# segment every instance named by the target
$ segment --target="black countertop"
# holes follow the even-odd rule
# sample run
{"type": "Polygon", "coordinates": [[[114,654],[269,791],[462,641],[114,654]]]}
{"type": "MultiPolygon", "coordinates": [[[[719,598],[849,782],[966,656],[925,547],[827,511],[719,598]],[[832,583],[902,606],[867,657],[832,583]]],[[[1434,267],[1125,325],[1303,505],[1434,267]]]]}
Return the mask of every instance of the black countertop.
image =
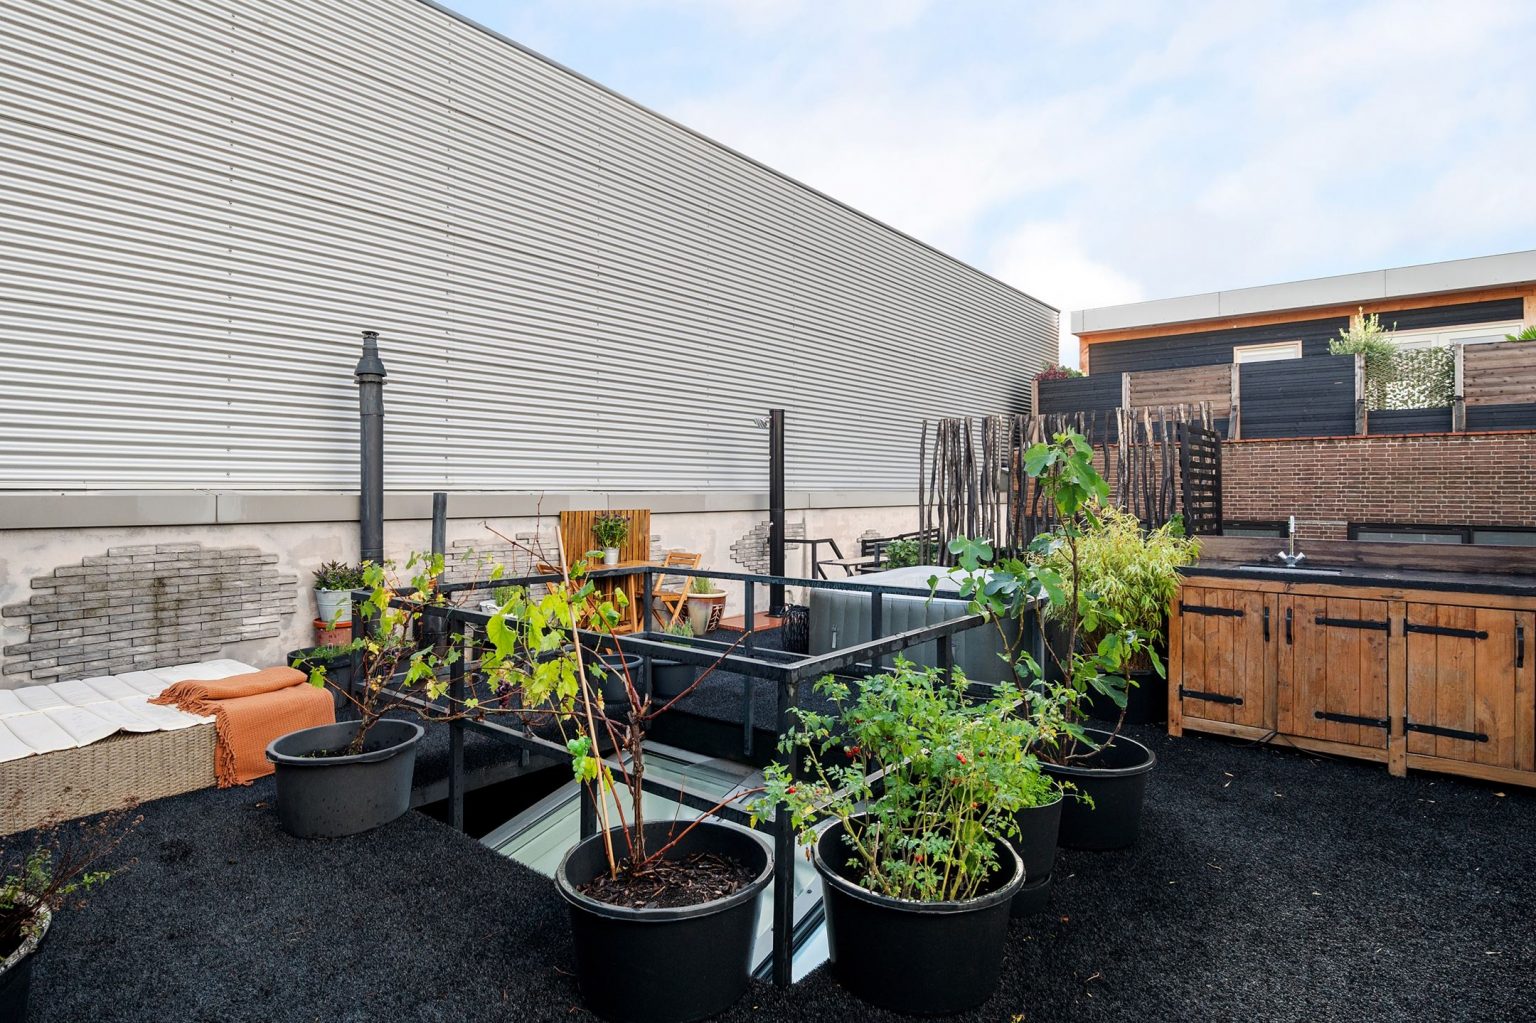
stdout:
{"type": "Polygon", "coordinates": [[[1288,583],[1378,587],[1536,597],[1536,575],[1528,574],[1469,573],[1353,565],[1304,565],[1294,570],[1278,565],[1219,563],[1201,563],[1182,569],[1183,575],[1190,576],[1270,580],[1288,583]]]}

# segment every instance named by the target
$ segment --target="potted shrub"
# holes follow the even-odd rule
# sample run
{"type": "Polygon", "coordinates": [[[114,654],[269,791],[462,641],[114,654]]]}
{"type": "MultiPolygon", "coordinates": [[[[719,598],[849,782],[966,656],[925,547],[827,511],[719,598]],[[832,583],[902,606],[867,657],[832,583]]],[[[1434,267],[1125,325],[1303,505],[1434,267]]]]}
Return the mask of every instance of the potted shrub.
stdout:
{"type": "Polygon", "coordinates": [[[701,576],[694,577],[689,587],[687,605],[690,625],[695,636],[705,636],[719,627],[727,597],[725,591],[718,589],[711,579],[701,576]]]}
{"type": "Polygon", "coordinates": [[[349,643],[335,645],[324,645],[288,651],[287,660],[290,666],[312,676],[316,669],[323,669],[325,678],[332,686],[337,709],[341,710],[346,703],[342,693],[350,689],[353,666],[353,655],[356,645],[349,643]]]}
{"type": "Polygon", "coordinates": [[[882,546],[881,559],[885,566],[891,569],[910,567],[920,564],[921,554],[921,545],[917,539],[905,538],[891,540],[882,546]]]}
{"type": "MultiPolygon", "coordinates": [[[[647,821],[642,783],[645,772],[645,736],[651,721],[677,699],[662,702],[643,692],[613,629],[623,617],[624,594],[601,597],[580,564],[538,604],[538,614],[514,616],[532,624],[520,628],[505,616],[491,617],[486,633],[494,648],[480,662],[491,686],[520,690],[522,706],[560,718],[568,735],[574,773],[597,812],[599,830],[570,849],[557,867],[555,887],[568,906],[573,933],[577,982],[588,1009],[610,1020],[691,1021],[716,1015],[735,1003],[746,990],[757,926],[759,896],[773,876],[771,843],[751,830],[703,819],[647,821]],[[611,701],[586,668],[591,645],[617,653],[612,673],[624,691],[623,701],[611,701]],[[568,649],[566,659],[540,658],[540,651],[568,649]],[[574,642],[582,625],[599,634],[597,645],[584,633],[574,642]]],[[[740,792],[712,809],[753,794],[740,792]]],[[[713,669],[712,665],[693,680],[695,686],[713,669]]]]}
{"type": "Polygon", "coordinates": [[[333,561],[322,564],[313,574],[318,620],[327,628],[336,628],[341,621],[349,623],[352,616],[351,592],[365,587],[364,568],[333,561]]]}
{"type": "Polygon", "coordinates": [[[619,563],[620,548],[627,539],[630,531],[630,522],[625,516],[600,516],[592,523],[592,532],[602,553],[603,565],[612,566],[619,563]]]}
{"type": "MultiPolygon", "coordinates": [[[[656,700],[672,700],[691,688],[699,673],[699,666],[658,657],[651,660],[651,688],[656,700]]],[[[690,621],[681,620],[668,626],[666,630],[667,634],[683,639],[691,639],[694,635],[690,621]]]]}
{"type": "Polygon", "coordinates": [[[1088,700],[1102,698],[1121,709],[1126,707],[1130,665],[1145,662],[1161,677],[1165,669],[1154,645],[1158,637],[1127,621],[1122,606],[1081,582],[1077,572],[1086,536],[1100,528],[1109,488],[1092,464],[1092,449],[1079,434],[1070,433],[1031,447],[1023,458],[1028,475],[1055,506],[1060,524],[1032,540],[1028,559],[1005,558],[994,561],[991,545],[958,537],[949,544],[959,563],[960,593],[971,611],[996,620],[1008,658],[1034,701],[1033,713],[1060,714],[1059,720],[1042,727],[1037,750],[1042,770],[1073,786],[1075,795],[1062,805],[1060,844],[1082,849],[1114,849],[1133,844],[1139,830],[1148,777],[1157,762],[1150,749],[1119,733],[1123,719],[1106,731],[1084,726],[1088,700]],[[1063,636],[1046,652],[1058,670],[1050,678],[1021,645],[1025,630],[1015,630],[1013,640],[1003,624],[1046,604],[1063,625],[1063,636]],[[1065,575],[1052,566],[1063,563],[1071,568],[1065,575]],[[1090,633],[1097,642],[1081,642],[1090,633]]]}
{"type": "Polygon", "coordinates": [[[898,658],[893,671],[860,681],[856,689],[828,675],[814,685],[835,707],[829,714],[799,707],[783,747],[798,759],[798,774],[777,763],[768,769],[763,811],[786,807],[822,878],[832,973],[843,986],[866,1002],[905,1013],[940,1016],[973,1008],[991,996],[998,979],[1012,901],[1027,878],[1024,865],[1007,838],[1019,834],[1018,812],[1058,802],[1060,791],[1041,771],[1031,750],[1039,737],[1035,717],[1017,712],[1025,696],[1012,684],[999,685],[989,700],[976,702],[962,673],[948,677],[898,658]]]}
{"type": "Polygon", "coordinates": [[[22,839],[23,851],[0,846],[0,957],[0,1021],[24,1021],[27,1016],[32,966],[41,952],[55,913],[79,903],[86,892],[107,880],[112,874],[97,867],[139,820],[123,823],[128,807],[67,828],[56,820],[27,835],[9,837],[11,842],[22,839]]]}
{"type": "MultiPolygon", "coordinates": [[[[1040,560],[1067,581],[1067,600],[1045,604],[1043,618],[1054,626],[1050,636],[1053,648],[1065,643],[1073,587],[1093,593],[1098,607],[1114,609],[1115,627],[1134,630],[1151,639],[1154,650],[1165,651],[1168,609],[1178,594],[1181,581],[1179,569],[1193,563],[1198,555],[1198,541],[1184,535],[1182,520],[1178,518],[1147,532],[1135,516],[1112,506],[1096,509],[1097,522],[1082,532],[1075,545],[1057,544],[1040,560]]],[[[1166,720],[1168,693],[1165,677],[1153,667],[1150,651],[1136,653],[1124,667],[1129,689],[1124,707],[1098,692],[1088,692],[1084,710],[1089,717],[1112,722],[1154,723],[1166,720]]],[[[1093,628],[1083,628],[1079,641],[1096,649],[1110,625],[1097,619],[1093,628]]]]}

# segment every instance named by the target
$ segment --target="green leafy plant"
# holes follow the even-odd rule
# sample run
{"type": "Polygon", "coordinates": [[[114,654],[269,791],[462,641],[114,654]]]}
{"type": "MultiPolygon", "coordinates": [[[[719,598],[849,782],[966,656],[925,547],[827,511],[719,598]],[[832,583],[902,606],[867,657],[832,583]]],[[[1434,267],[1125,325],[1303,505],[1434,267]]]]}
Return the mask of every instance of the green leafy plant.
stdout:
{"type": "MultiPolygon", "coordinates": [[[[1095,612],[1095,627],[1084,631],[1083,641],[1096,647],[1109,628],[1131,629],[1151,638],[1156,646],[1166,630],[1168,608],[1178,593],[1181,580],[1179,569],[1195,562],[1199,551],[1198,541],[1184,535],[1182,519],[1178,518],[1147,532],[1135,515],[1111,506],[1096,509],[1097,522],[1083,532],[1076,542],[1074,567],[1072,546],[1064,543],[1050,544],[1038,561],[1065,581],[1069,591],[1072,581],[1091,598],[1082,606],[1095,612]],[[1112,619],[1103,618],[1106,609],[1114,611],[1112,619]]],[[[1068,625],[1073,607],[1065,600],[1046,603],[1042,609],[1045,619],[1068,625]]],[[[1146,656],[1139,653],[1130,665],[1132,671],[1149,666],[1146,656]]]]}
{"type": "Polygon", "coordinates": [[[323,563],[314,573],[314,588],[318,590],[354,590],[363,588],[366,584],[364,567],[334,561],[323,563]]]}
{"type": "Polygon", "coordinates": [[[346,658],[350,658],[355,650],[360,649],[360,644],[357,640],[348,643],[307,648],[292,663],[293,667],[319,663],[336,661],[346,658]]]}
{"type": "Polygon", "coordinates": [[[920,563],[921,553],[921,545],[917,539],[896,539],[886,542],[882,547],[882,559],[891,568],[913,567],[920,563]]]}
{"type": "Polygon", "coordinates": [[[606,550],[620,547],[628,537],[631,525],[627,517],[621,516],[602,516],[595,519],[592,525],[592,532],[600,548],[606,550]]]}
{"type": "Polygon", "coordinates": [[[1393,355],[1392,379],[1385,389],[1385,396],[1379,407],[1387,409],[1437,408],[1451,405],[1454,396],[1455,352],[1450,346],[1436,346],[1427,348],[1407,349],[1398,348],[1393,355]]]}
{"type": "Polygon", "coordinates": [[[720,592],[717,588],[712,580],[706,577],[699,576],[693,578],[689,588],[692,593],[703,595],[708,595],[720,592]]]}
{"type": "Polygon", "coordinates": [[[1059,525],[1031,541],[1026,558],[997,557],[989,543],[963,538],[952,540],[949,549],[957,559],[960,596],[968,601],[967,609],[997,624],[1002,644],[1002,653],[1029,696],[1031,713],[1061,725],[1043,729],[1038,753],[1057,764],[1091,755],[1097,748],[1082,731],[1083,705],[1091,693],[1102,694],[1123,710],[1132,680],[1127,676],[1134,664],[1147,663],[1160,675],[1165,671],[1155,649],[1156,633],[1138,626],[1114,601],[1083,581],[1082,560],[1087,537],[1102,527],[1102,513],[1108,499],[1108,486],[1094,466],[1092,449],[1080,434],[1066,433],[1027,449],[1024,458],[1025,471],[1055,508],[1059,525]],[[1025,630],[1004,628],[1042,604],[1063,623],[1064,641],[1046,652],[1059,668],[1063,682],[1051,682],[1022,644],[1025,630]]]}
{"type": "Polygon", "coordinates": [[[1506,341],[1515,342],[1519,342],[1536,341],[1536,324],[1524,328],[1517,333],[1507,334],[1505,336],[1506,341]]]}
{"type": "Polygon", "coordinates": [[[690,621],[686,619],[681,619],[666,626],[665,632],[670,635],[681,638],[693,638],[695,634],[690,621]]]}
{"type": "Polygon", "coordinates": [[[834,702],[833,713],[796,707],[793,726],[781,741],[781,750],[801,762],[801,778],[777,762],[766,770],[766,796],[753,806],[755,814],[786,807],[803,842],[815,841],[817,821],[829,816],[843,823],[843,837],[859,870],[858,884],[886,897],[929,902],[972,898],[999,866],[997,842],[1018,832],[1014,812],[1055,800],[1059,789],[1041,773],[1033,751],[1044,719],[1016,712],[1026,698],[1013,684],[1000,685],[986,702],[972,701],[962,672],[947,680],[937,669],[920,669],[898,657],[893,671],[862,680],[856,690],[830,675],[815,683],[816,691],[834,702]]]}
{"type": "Polygon", "coordinates": [[[1386,407],[1388,386],[1396,379],[1395,357],[1399,349],[1392,339],[1392,330],[1382,327],[1379,314],[1364,314],[1361,308],[1358,320],[1330,342],[1330,353],[1334,355],[1364,355],[1368,408],[1381,409],[1386,407]]]}
{"type": "MultiPolygon", "coordinates": [[[[67,825],[58,819],[50,820],[23,839],[22,849],[0,845],[0,962],[14,953],[30,939],[41,935],[51,914],[70,905],[79,905],[86,893],[108,880],[113,872],[97,867],[140,821],[131,804],[94,818],[67,825]]],[[[15,842],[18,836],[10,836],[6,841],[15,842]]]]}

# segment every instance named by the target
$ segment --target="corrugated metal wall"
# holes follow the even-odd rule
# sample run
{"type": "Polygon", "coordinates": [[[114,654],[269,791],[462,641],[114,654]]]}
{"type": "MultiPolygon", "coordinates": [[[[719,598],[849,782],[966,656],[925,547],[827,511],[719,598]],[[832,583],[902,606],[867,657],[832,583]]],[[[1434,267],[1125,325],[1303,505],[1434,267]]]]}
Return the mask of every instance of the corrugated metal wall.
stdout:
{"type": "Polygon", "coordinates": [[[750,418],[773,404],[790,408],[790,485],[801,489],[912,487],[919,418],[1024,409],[1029,375],[1056,352],[1055,310],[418,0],[0,0],[0,488],[338,489],[356,486],[354,365],[360,328],[379,329],[387,368],[386,480],[390,489],[762,489],[767,439],[750,418]]]}

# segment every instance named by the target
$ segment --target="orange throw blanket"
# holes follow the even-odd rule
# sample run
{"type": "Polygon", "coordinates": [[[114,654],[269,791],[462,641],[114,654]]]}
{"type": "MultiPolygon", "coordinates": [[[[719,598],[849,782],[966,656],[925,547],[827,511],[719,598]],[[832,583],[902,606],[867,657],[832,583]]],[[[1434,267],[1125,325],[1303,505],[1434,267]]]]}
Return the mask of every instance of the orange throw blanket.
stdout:
{"type": "Polygon", "coordinates": [[[306,674],[293,668],[279,667],[215,680],[187,680],[173,684],[149,702],[168,705],[194,715],[215,717],[216,735],[215,768],[218,788],[246,785],[274,771],[273,765],[265,758],[265,748],[274,738],[304,728],[335,722],[333,698],[327,689],[310,686],[306,674]]]}

